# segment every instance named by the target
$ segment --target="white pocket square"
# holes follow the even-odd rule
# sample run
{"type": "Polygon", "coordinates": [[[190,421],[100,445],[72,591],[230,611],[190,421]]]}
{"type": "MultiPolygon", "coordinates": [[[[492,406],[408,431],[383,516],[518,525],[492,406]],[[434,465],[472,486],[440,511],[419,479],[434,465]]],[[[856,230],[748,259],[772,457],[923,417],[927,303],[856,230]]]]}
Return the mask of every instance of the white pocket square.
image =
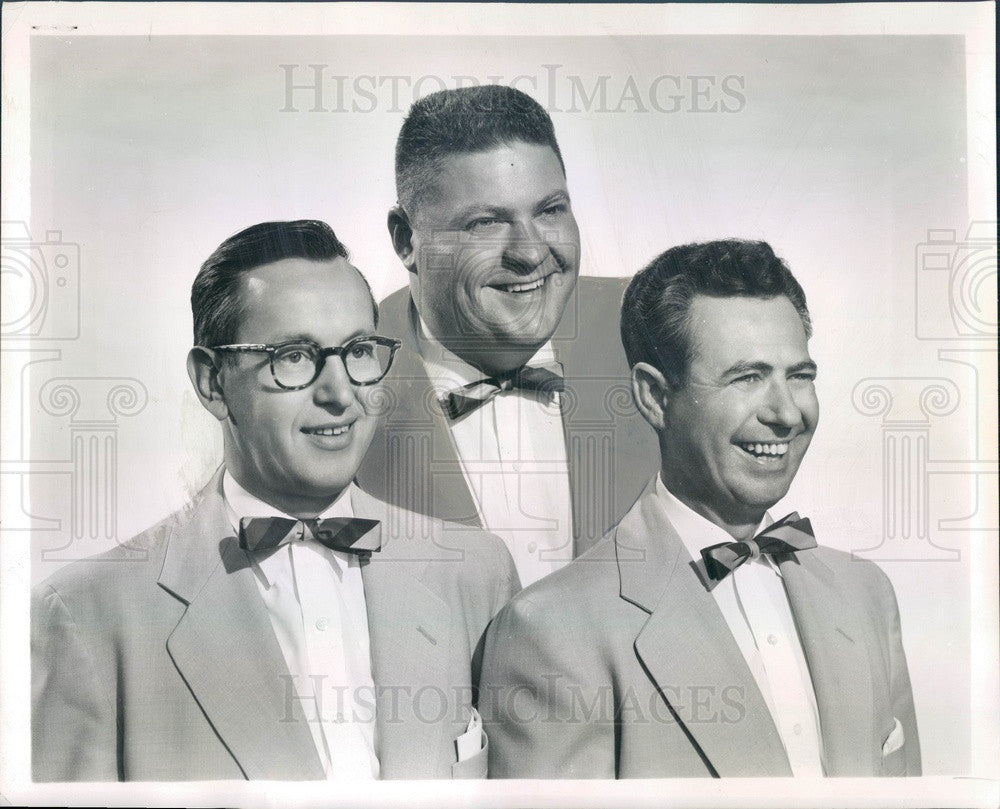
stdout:
{"type": "Polygon", "coordinates": [[[903,746],[905,739],[903,728],[898,718],[894,718],[894,727],[883,744],[882,749],[882,753],[883,757],[888,756],[898,750],[903,746]]]}
{"type": "Polygon", "coordinates": [[[483,749],[485,734],[482,727],[482,721],[477,709],[471,708],[472,714],[466,731],[456,739],[457,756],[459,762],[465,761],[476,755],[483,749]]]}

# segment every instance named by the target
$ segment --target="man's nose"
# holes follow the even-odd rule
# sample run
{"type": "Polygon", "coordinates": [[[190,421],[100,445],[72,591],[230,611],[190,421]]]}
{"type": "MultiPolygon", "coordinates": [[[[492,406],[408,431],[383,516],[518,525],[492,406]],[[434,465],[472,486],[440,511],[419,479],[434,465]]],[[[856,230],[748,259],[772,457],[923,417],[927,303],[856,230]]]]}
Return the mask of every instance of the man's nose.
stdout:
{"type": "Polygon", "coordinates": [[[506,268],[523,273],[529,273],[536,269],[546,258],[549,252],[548,247],[534,223],[530,222],[516,222],[510,231],[504,252],[503,261],[506,268]]]}
{"type": "Polygon", "coordinates": [[[758,414],[759,418],[762,423],[781,427],[787,429],[791,429],[802,424],[802,412],[786,380],[780,379],[774,379],[769,384],[758,414]]]}
{"type": "Polygon", "coordinates": [[[327,357],[323,368],[313,386],[313,393],[314,401],[319,405],[335,407],[342,411],[347,409],[356,399],[356,389],[347,374],[344,364],[338,356],[332,355],[327,357]]]}

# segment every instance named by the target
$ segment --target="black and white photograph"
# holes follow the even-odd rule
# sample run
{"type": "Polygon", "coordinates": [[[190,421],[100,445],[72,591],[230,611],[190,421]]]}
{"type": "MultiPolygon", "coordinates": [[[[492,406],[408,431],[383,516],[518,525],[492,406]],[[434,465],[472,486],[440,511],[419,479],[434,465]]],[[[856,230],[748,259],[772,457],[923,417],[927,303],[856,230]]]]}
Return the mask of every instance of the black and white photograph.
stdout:
{"type": "Polygon", "coordinates": [[[2,445],[0,471],[0,800],[14,805],[991,807],[1000,802],[1000,615],[998,611],[997,252],[995,5],[989,2],[812,4],[136,3],[13,2],[2,5],[2,445]]]}

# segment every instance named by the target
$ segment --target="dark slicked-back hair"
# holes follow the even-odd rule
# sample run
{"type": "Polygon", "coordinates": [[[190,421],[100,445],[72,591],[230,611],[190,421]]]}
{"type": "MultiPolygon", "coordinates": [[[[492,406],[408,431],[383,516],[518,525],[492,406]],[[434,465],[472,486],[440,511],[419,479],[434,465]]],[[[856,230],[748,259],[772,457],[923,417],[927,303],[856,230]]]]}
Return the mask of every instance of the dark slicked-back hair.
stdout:
{"type": "Polygon", "coordinates": [[[661,371],[673,388],[684,386],[692,357],[689,317],[694,296],[770,298],[785,296],[792,302],[802,321],[807,337],[811,336],[811,323],[804,292],[786,265],[766,242],[730,239],[675,247],[664,252],[633,278],[624,294],[620,325],[623,344],[630,368],[639,362],[649,363],[661,371]]]}
{"type": "MultiPolygon", "coordinates": [[[[299,258],[317,261],[328,261],[339,257],[349,259],[348,251],[327,223],[315,220],[299,220],[286,222],[266,222],[249,227],[225,240],[203,264],[192,285],[191,303],[194,325],[194,344],[209,347],[235,342],[244,311],[240,293],[242,275],[250,270],[288,258],[299,258]]],[[[378,309],[372,296],[373,313],[376,326],[378,322],[378,309]]],[[[371,288],[364,276],[359,274],[371,297],[371,288]]]]}
{"type": "Polygon", "coordinates": [[[433,178],[443,158],[449,155],[480,152],[517,142],[549,146],[554,151],[565,174],[565,169],[550,116],[539,103],[521,91],[502,85],[486,85],[438,91],[423,98],[413,104],[403,124],[396,145],[395,170],[397,197],[406,212],[413,215],[423,192],[433,185],[433,178]]]}

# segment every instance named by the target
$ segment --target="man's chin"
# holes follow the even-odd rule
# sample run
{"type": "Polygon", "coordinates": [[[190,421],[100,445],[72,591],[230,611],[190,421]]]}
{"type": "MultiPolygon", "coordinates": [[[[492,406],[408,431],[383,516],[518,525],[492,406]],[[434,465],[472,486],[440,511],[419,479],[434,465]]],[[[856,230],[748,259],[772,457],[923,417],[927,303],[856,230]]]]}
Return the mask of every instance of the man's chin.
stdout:
{"type": "Polygon", "coordinates": [[[353,478],[343,478],[339,477],[335,479],[326,479],[320,480],[312,479],[302,482],[298,492],[299,496],[318,502],[332,502],[349,486],[353,478]]]}
{"type": "Polygon", "coordinates": [[[519,338],[524,335],[534,338],[544,335],[542,342],[553,332],[562,313],[560,305],[548,295],[536,295],[533,300],[530,295],[520,296],[512,294],[497,293],[483,296],[478,319],[487,333],[502,335],[509,339],[519,338]]]}
{"type": "Polygon", "coordinates": [[[740,504],[747,514],[759,519],[767,511],[771,509],[787,495],[789,485],[764,489],[757,489],[746,492],[740,498],[740,504]]]}

